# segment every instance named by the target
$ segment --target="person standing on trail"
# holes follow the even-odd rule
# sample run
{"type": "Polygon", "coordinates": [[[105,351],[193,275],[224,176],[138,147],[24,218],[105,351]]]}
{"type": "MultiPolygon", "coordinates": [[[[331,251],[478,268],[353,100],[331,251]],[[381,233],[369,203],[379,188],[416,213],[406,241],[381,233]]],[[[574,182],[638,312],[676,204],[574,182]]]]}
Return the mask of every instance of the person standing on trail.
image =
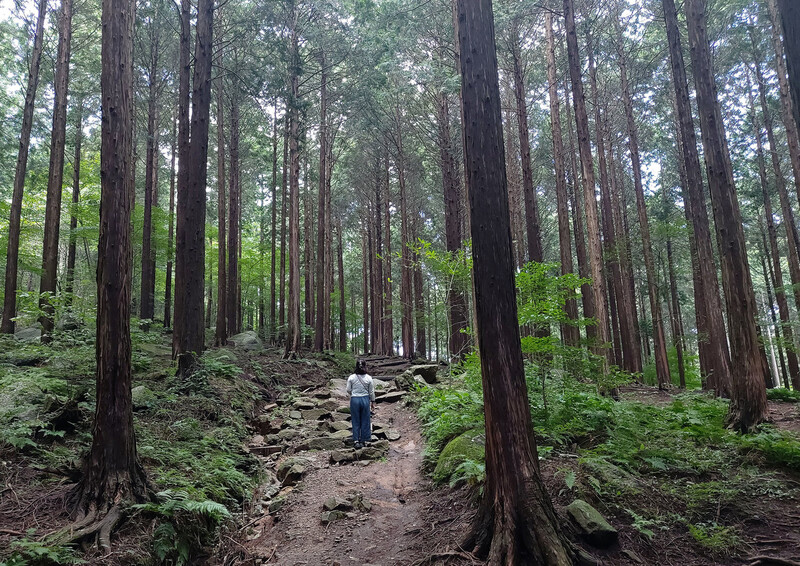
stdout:
{"type": "Polygon", "coordinates": [[[352,434],[355,448],[361,448],[371,440],[371,411],[375,405],[375,391],[373,378],[366,372],[366,363],[362,358],[356,361],[355,372],[348,377],[346,388],[347,392],[350,397],[350,410],[352,425],[352,434]]]}

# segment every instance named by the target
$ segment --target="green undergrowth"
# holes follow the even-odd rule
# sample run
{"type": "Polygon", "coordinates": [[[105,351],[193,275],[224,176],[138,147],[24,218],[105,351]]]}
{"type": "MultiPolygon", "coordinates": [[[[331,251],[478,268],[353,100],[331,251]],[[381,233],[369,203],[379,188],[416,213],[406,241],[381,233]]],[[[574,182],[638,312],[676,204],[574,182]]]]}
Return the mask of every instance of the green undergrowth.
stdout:
{"type": "MultiPolygon", "coordinates": [[[[202,356],[191,379],[177,379],[170,356],[169,337],[158,331],[143,332],[132,323],[134,420],[138,454],[152,486],[159,492],[158,501],[132,510],[148,524],[153,523],[152,557],[142,556],[140,564],[189,564],[199,548],[213,544],[222,524],[249,503],[253,491],[260,480],[260,467],[256,458],[242,449],[251,433],[246,429],[263,392],[252,380],[244,379],[235,354],[229,350],[211,350],[202,356]]],[[[95,351],[93,331],[84,329],[56,334],[52,345],[28,344],[0,335],[0,451],[23,465],[42,470],[55,471],[73,481],[80,475],[80,464],[91,443],[91,423],[94,412],[95,351]]],[[[77,556],[72,549],[43,545],[44,532],[18,537],[7,550],[0,550],[0,565],[66,564],[77,556]]],[[[51,473],[37,475],[33,489],[44,489],[65,479],[51,473]]]]}
{"type": "MultiPolygon", "coordinates": [[[[533,426],[536,433],[540,459],[551,460],[563,485],[559,494],[569,499],[580,497],[596,503],[603,512],[631,525],[642,537],[651,538],[668,529],[682,528],[685,535],[710,554],[722,556],[738,552],[743,547],[737,525],[752,513],[753,502],[792,498],[799,495],[795,479],[800,471],[800,437],[766,423],[749,435],[740,435],[724,427],[728,402],[697,392],[678,394],[667,406],[654,406],[635,401],[617,401],[599,394],[597,384],[575,379],[564,372],[550,371],[542,382],[542,369],[528,363],[526,373],[533,426]]],[[[460,376],[437,388],[421,388],[418,393],[419,411],[428,448],[424,459],[431,474],[436,467],[435,481],[455,485],[461,483],[481,484],[485,474],[482,455],[464,451],[461,466],[449,465],[450,475],[445,478],[436,464],[446,446],[451,462],[454,457],[448,443],[466,431],[483,429],[484,424],[479,361],[472,355],[452,374],[460,376]]]]}

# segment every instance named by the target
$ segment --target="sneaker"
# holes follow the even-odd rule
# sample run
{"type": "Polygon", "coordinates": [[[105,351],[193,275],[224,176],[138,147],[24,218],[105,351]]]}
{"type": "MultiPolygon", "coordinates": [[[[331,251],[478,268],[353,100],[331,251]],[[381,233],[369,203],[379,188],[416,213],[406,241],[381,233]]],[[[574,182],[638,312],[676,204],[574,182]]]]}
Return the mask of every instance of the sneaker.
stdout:
{"type": "Polygon", "coordinates": [[[355,442],[354,444],[354,448],[357,449],[361,449],[363,446],[364,445],[360,442],[355,442]]]}

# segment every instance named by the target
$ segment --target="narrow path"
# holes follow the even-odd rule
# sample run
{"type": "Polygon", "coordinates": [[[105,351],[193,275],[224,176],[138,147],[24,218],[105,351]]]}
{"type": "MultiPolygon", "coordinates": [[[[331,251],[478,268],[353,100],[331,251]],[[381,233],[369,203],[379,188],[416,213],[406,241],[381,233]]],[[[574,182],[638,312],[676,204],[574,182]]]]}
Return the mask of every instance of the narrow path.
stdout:
{"type": "MultiPolygon", "coordinates": [[[[412,411],[397,403],[378,403],[373,423],[392,431],[390,438],[400,437],[388,443],[388,451],[377,460],[364,460],[347,463],[332,463],[331,454],[354,453],[351,449],[305,450],[311,437],[335,423],[335,410],[332,421],[300,422],[300,438],[280,456],[265,457],[268,466],[280,471],[282,462],[298,457],[307,460],[302,478],[295,486],[283,486],[271,501],[283,499],[281,508],[268,514],[268,505],[264,505],[264,516],[256,520],[247,547],[259,564],[330,566],[408,565],[430,555],[429,541],[425,540],[432,530],[427,518],[435,507],[429,482],[421,473],[423,445],[418,422],[412,411]],[[333,498],[338,502],[359,501],[359,495],[370,509],[351,508],[344,502],[342,514],[329,522],[322,505],[333,498]]],[[[340,380],[334,380],[333,385],[326,389],[305,392],[302,399],[293,402],[294,408],[316,397],[320,406],[347,406],[347,400],[340,380]],[[328,392],[332,397],[321,402],[328,392]]]]}

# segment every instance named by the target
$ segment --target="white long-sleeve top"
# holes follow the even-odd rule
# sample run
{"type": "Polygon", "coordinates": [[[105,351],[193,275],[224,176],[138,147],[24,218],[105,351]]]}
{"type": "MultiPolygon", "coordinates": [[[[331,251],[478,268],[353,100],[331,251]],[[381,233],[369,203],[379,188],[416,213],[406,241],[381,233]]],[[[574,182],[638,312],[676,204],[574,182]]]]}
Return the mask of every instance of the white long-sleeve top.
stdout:
{"type": "Polygon", "coordinates": [[[366,374],[361,375],[351,374],[348,378],[346,388],[348,394],[352,397],[358,397],[369,396],[371,401],[375,401],[375,393],[374,380],[370,375],[366,374]]]}

